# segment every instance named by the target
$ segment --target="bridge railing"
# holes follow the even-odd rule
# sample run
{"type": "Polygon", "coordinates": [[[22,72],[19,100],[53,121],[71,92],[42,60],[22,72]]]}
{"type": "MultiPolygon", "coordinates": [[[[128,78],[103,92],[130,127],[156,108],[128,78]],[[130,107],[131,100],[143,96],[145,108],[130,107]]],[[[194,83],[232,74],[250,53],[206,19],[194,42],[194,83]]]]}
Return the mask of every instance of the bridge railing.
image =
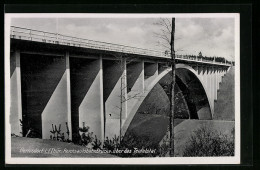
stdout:
{"type": "MultiPolygon", "coordinates": [[[[18,39],[33,41],[49,43],[63,45],[88,48],[102,50],[120,52],[134,54],[150,56],[165,58],[170,58],[170,54],[169,53],[160,51],[135,47],[104,42],[91,40],[87,39],[64,35],[56,33],[53,33],[42,31],[31,29],[23,28],[21,27],[11,26],[11,38],[18,39]]],[[[204,58],[200,58],[195,56],[185,55],[176,55],[176,59],[181,60],[195,61],[199,62],[217,64],[228,64],[225,62],[217,62],[213,60],[208,60],[204,58]]]]}

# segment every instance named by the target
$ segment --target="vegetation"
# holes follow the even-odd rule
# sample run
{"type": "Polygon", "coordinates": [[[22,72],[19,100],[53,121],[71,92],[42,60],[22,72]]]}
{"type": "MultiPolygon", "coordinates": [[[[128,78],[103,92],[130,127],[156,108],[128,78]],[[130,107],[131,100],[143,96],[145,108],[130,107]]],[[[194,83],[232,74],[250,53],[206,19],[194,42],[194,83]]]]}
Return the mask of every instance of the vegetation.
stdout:
{"type": "Polygon", "coordinates": [[[71,142],[71,140],[69,140],[69,135],[70,133],[67,122],[66,123],[67,132],[66,132],[68,136],[68,138],[65,138],[65,137],[64,133],[61,133],[61,124],[59,124],[59,128],[57,130],[57,126],[52,124],[52,131],[50,131],[52,135],[50,135],[50,139],[52,140],[56,140],[64,142],[71,142]]]}
{"type": "MultiPolygon", "coordinates": [[[[90,132],[89,129],[90,129],[88,125],[87,127],[85,124],[85,122],[82,123],[83,126],[78,128],[78,133],[73,134],[73,143],[78,144],[83,146],[87,146],[91,144],[94,139],[93,136],[93,132],[90,132]]],[[[95,143],[98,144],[98,143],[99,142],[95,143]]]]}
{"type": "Polygon", "coordinates": [[[100,149],[102,145],[101,141],[97,139],[96,135],[95,134],[95,138],[92,143],[92,148],[95,149],[100,149]]]}
{"type": "Polygon", "coordinates": [[[209,128],[204,125],[193,133],[187,143],[187,145],[184,150],[183,156],[189,157],[200,156],[234,156],[234,129],[232,129],[231,134],[230,136],[227,135],[217,131],[209,128]]]}
{"type": "Polygon", "coordinates": [[[114,136],[112,139],[106,138],[103,149],[109,150],[112,151],[111,154],[121,157],[155,157],[159,155],[159,146],[158,144],[154,144],[153,141],[147,140],[145,136],[139,137],[138,135],[138,137],[133,134],[129,134],[122,137],[120,138],[123,140],[119,143],[120,139],[119,136],[114,136]],[[139,151],[143,151],[146,149],[150,151],[148,153],[142,152],[137,152],[139,149],[139,151]],[[116,152],[118,151],[124,151],[122,152],[116,152]]]}

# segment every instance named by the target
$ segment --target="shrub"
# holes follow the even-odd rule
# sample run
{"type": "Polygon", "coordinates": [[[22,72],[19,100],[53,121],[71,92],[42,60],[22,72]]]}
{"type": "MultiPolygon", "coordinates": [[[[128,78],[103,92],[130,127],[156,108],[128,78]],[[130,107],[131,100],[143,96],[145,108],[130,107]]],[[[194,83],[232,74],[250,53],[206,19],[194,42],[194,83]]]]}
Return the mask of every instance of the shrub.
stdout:
{"type": "Polygon", "coordinates": [[[103,148],[108,150],[112,150],[120,148],[120,141],[119,136],[116,136],[116,135],[111,139],[110,140],[107,136],[104,142],[104,144],[103,148]]]}
{"type": "Polygon", "coordinates": [[[116,136],[116,135],[111,139],[110,140],[107,136],[104,142],[103,149],[112,151],[111,154],[121,157],[154,157],[159,155],[159,145],[153,144],[153,142],[148,140],[147,139],[144,135],[144,137],[138,137],[130,133],[124,136],[121,137],[122,141],[120,142],[119,136],[116,136]],[[148,149],[155,150],[155,152],[151,153],[138,153],[133,151],[136,149],[140,150],[143,149],[148,149]],[[122,153],[116,152],[112,152],[116,150],[128,151],[130,152],[120,152],[122,153]]]}
{"type": "Polygon", "coordinates": [[[97,139],[96,135],[95,134],[95,138],[93,142],[92,141],[92,145],[93,149],[101,149],[101,145],[102,145],[101,141],[97,139]]]}
{"type": "Polygon", "coordinates": [[[165,157],[169,152],[170,144],[170,138],[167,134],[166,137],[162,140],[162,144],[160,145],[159,146],[159,155],[157,156],[161,157],[165,157]]]}
{"type": "Polygon", "coordinates": [[[125,135],[121,143],[120,144],[120,149],[127,149],[133,151],[130,153],[126,153],[116,156],[127,157],[155,157],[159,155],[159,144],[155,144],[153,140],[152,142],[150,138],[146,136],[137,136],[132,133],[129,133],[125,135]],[[156,152],[142,153],[134,153],[135,148],[136,149],[140,150],[143,149],[150,149],[155,151],[156,152]]]}
{"type": "Polygon", "coordinates": [[[184,150],[183,156],[191,157],[196,156],[234,156],[234,129],[232,129],[230,137],[229,135],[223,134],[222,133],[215,130],[210,129],[203,125],[202,127],[195,131],[193,132],[195,133],[190,136],[189,142],[188,140],[187,145],[184,150]]]}
{"type": "Polygon", "coordinates": [[[53,135],[50,135],[50,139],[53,140],[55,140],[65,142],[71,142],[71,140],[69,140],[69,129],[66,121],[66,124],[67,132],[66,132],[68,136],[68,137],[66,140],[64,133],[61,132],[61,124],[59,124],[59,128],[57,128],[57,126],[52,124],[52,130],[49,132],[53,135]]]}
{"type": "Polygon", "coordinates": [[[77,133],[74,133],[73,136],[73,141],[74,143],[79,145],[86,146],[90,144],[90,142],[91,144],[94,138],[93,137],[93,132],[89,132],[89,126],[85,126],[85,122],[83,122],[83,126],[78,128],[78,129],[77,133]]]}

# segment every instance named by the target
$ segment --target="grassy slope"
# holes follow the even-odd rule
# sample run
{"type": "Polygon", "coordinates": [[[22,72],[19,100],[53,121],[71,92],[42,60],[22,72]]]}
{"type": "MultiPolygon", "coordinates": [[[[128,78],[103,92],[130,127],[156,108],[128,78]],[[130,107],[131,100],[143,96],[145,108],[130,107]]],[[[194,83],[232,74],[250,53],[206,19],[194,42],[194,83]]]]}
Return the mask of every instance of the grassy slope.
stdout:
{"type": "Polygon", "coordinates": [[[46,154],[42,153],[24,153],[20,152],[21,148],[28,149],[47,149],[52,148],[64,150],[65,148],[69,150],[82,150],[87,148],[82,146],[81,146],[70,143],[60,142],[51,140],[34,138],[13,137],[12,137],[11,140],[11,156],[14,157],[116,157],[114,156],[109,154],[99,153],[50,153],[46,154]]]}
{"type": "MultiPolygon", "coordinates": [[[[149,140],[150,144],[157,144],[162,140],[165,135],[167,131],[167,127],[169,124],[169,117],[161,115],[149,114],[136,114],[134,118],[135,120],[131,122],[131,125],[128,130],[126,134],[127,136],[129,132],[130,133],[133,134],[140,139],[141,138],[145,140],[149,140]]],[[[186,119],[175,119],[174,125],[176,126],[186,119]]]]}
{"type": "MultiPolygon", "coordinates": [[[[155,86],[149,94],[145,99],[145,100],[140,107],[138,111],[135,115],[132,121],[129,126],[127,131],[125,135],[127,136],[129,134],[133,135],[139,139],[140,140],[149,140],[149,144],[148,142],[147,145],[153,144],[157,144],[162,140],[165,135],[167,131],[167,127],[169,124],[169,117],[167,116],[169,112],[169,100],[162,87],[158,84],[155,85],[155,86]],[[162,109],[156,115],[155,110],[155,108],[160,109],[162,109]],[[148,113],[143,113],[146,112],[148,113]]],[[[175,125],[176,125],[183,121],[182,119],[177,119],[179,120],[175,120],[175,125]]]]}
{"type": "Polygon", "coordinates": [[[224,77],[222,82],[220,85],[220,89],[218,93],[218,98],[216,102],[215,103],[215,111],[213,119],[216,120],[234,120],[234,84],[235,86],[234,77],[234,73],[235,67],[232,67],[229,71],[224,77]]]}

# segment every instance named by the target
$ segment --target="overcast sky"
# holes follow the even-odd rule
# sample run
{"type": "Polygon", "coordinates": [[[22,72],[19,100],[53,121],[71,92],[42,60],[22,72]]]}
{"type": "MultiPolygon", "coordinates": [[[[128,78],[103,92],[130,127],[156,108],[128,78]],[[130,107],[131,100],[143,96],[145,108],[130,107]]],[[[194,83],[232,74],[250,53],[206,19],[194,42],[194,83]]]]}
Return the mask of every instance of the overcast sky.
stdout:
{"type": "MultiPolygon", "coordinates": [[[[158,39],[155,35],[155,32],[160,34],[160,27],[154,24],[158,22],[158,18],[102,18],[24,18],[13,18],[10,25],[52,32],[89,39],[133,46],[144,48],[163,50],[162,46],[158,46],[158,39]]],[[[176,34],[175,49],[178,54],[192,54],[196,55],[201,51],[204,56],[220,56],[229,59],[234,57],[234,18],[176,18],[176,34]]]]}

